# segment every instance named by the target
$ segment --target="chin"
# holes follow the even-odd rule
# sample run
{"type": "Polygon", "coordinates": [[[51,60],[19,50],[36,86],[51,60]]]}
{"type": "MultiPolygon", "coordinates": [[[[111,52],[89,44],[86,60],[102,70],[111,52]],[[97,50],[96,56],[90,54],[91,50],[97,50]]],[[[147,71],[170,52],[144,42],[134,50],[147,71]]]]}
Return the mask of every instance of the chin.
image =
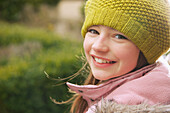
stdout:
{"type": "Polygon", "coordinates": [[[107,80],[111,78],[113,77],[106,77],[105,75],[105,78],[102,74],[102,76],[97,76],[93,75],[95,79],[102,80],[107,80]]]}
{"type": "Polygon", "coordinates": [[[94,76],[95,79],[103,81],[101,80],[107,80],[109,79],[99,77],[97,76],[98,77],[94,76]]]}
{"type": "MultiPolygon", "coordinates": [[[[104,76],[107,74],[103,74],[99,73],[101,74],[93,74],[94,78],[100,80],[107,80],[117,77],[122,76],[120,75],[116,75],[104,76]]],[[[107,75],[109,75],[108,73],[107,75]]]]}

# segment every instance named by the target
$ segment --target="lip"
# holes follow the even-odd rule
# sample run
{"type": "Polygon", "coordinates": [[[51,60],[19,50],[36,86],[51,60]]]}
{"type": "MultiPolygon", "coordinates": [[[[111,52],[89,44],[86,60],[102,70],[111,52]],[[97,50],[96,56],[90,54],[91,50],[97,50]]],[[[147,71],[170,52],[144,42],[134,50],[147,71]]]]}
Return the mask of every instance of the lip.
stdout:
{"type": "Polygon", "coordinates": [[[94,57],[105,60],[109,61],[113,61],[112,60],[105,58],[100,57],[93,55],[91,55],[93,62],[93,63],[96,67],[103,68],[109,67],[115,64],[116,62],[111,64],[107,63],[99,63],[95,61],[94,57]]]}

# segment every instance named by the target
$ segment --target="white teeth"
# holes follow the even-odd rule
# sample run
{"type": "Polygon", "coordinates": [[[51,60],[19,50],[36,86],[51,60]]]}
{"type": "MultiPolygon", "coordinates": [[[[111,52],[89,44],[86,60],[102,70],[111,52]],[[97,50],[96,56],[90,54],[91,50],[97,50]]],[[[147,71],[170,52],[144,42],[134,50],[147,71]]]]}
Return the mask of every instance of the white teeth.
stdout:
{"type": "Polygon", "coordinates": [[[97,58],[94,57],[95,61],[99,63],[112,63],[112,61],[109,61],[97,58]]]}

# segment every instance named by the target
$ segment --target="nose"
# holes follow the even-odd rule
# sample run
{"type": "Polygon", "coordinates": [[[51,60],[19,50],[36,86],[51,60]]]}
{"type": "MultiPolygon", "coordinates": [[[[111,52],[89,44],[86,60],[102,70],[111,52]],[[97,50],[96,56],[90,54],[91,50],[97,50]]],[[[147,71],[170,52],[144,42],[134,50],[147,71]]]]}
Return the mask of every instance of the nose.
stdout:
{"type": "Polygon", "coordinates": [[[97,52],[107,52],[109,50],[109,46],[107,42],[108,42],[107,39],[101,36],[99,37],[95,40],[95,41],[92,46],[92,49],[97,52]]]}

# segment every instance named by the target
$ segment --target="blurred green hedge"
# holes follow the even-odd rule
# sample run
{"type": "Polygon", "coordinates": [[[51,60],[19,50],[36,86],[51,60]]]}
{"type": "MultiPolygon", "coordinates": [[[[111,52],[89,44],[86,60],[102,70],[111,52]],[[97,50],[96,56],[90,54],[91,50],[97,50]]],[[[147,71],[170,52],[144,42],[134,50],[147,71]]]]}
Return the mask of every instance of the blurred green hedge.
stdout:
{"type": "MultiPolygon", "coordinates": [[[[28,28],[20,25],[14,24],[9,24],[0,22],[0,84],[0,113],[61,113],[68,112],[69,108],[69,105],[57,105],[52,102],[49,97],[51,97],[59,101],[66,100],[70,98],[70,92],[69,94],[66,85],[54,86],[55,84],[64,83],[59,81],[49,79],[45,76],[44,71],[46,71],[51,77],[56,78],[60,77],[61,78],[67,77],[73,74],[78,71],[82,64],[80,60],[76,59],[75,55],[81,55],[82,42],[78,41],[68,38],[62,38],[51,32],[42,29],[38,29],[28,28]]],[[[82,82],[85,79],[81,76],[80,76],[70,82],[80,81],[78,83],[82,82]]]]}
{"type": "Polygon", "coordinates": [[[41,4],[47,4],[53,6],[57,5],[60,1],[61,0],[0,0],[0,18],[7,21],[18,21],[20,17],[20,13],[23,9],[26,4],[32,4],[30,5],[34,6],[35,9],[38,9],[38,6],[41,4]]]}

